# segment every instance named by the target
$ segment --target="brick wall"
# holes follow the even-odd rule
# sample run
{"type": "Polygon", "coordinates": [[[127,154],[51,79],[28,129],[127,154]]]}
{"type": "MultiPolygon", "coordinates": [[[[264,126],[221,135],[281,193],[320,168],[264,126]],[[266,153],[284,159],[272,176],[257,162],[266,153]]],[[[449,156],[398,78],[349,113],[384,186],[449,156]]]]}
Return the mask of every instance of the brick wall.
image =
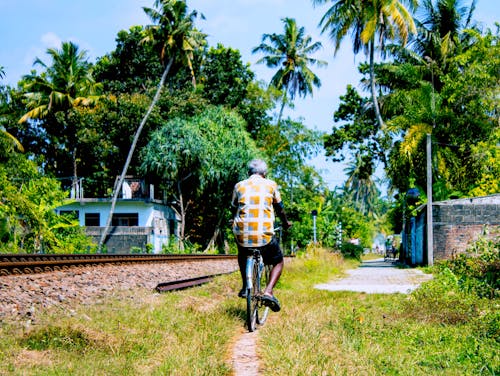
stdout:
{"type": "Polygon", "coordinates": [[[433,205],[433,220],[434,260],[447,259],[458,253],[462,253],[476,240],[483,234],[490,237],[495,237],[500,236],[500,195],[493,195],[488,201],[483,198],[463,200],[453,200],[441,202],[435,202],[433,205]]]}

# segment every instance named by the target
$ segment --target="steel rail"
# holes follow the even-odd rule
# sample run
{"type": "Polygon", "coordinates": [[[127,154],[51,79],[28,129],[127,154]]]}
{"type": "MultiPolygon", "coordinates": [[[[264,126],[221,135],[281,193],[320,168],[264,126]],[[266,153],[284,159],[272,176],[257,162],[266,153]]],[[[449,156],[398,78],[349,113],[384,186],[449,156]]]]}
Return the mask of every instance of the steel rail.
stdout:
{"type": "Polygon", "coordinates": [[[216,275],[209,275],[187,279],[160,283],[156,286],[155,290],[158,292],[165,292],[184,289],[201,285],[212,281],[216,275]]]}
{"type": "Polygon", "coordinates": [[[114,255],[104,254],[42,254],[5,254],[0,256],[0,275],[23,274],[27,274],[65,270],[72,267],[83,266],[94,266],[108,264],[158,263],[165,262],[192,262],[206,260],[214,260],[235,259],[236,255],[217,255],[199,254],[181,255],[147,254],[118,254],[114,255]]]}

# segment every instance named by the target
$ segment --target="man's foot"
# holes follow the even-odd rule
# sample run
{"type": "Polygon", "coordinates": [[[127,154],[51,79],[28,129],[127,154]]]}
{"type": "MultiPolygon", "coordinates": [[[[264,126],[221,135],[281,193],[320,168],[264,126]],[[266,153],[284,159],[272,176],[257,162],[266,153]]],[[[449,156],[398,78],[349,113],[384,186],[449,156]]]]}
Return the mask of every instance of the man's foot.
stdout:
{"type": "Polygon", "coordinates": [[[277,298],[273,296],[269,295],[263,295],[262,294],[261,299],[264,305],[270,308],[273,312],[277,312],[281,310],[280,304],[277,298]]]}
{"type": "Polygon", "coordinates": [[[246,298],[247,296],[247,290],[246,288],[242,288],[238,294],[238,297],[242,298],[246,298]]]}

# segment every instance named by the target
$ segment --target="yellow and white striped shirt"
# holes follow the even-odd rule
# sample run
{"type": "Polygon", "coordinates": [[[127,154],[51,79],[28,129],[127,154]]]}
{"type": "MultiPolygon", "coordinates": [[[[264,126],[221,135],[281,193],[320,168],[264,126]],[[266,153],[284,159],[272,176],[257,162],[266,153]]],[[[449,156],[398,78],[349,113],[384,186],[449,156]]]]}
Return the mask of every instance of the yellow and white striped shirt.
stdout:
{"type": "Polygon", "coordinates": [[[274,235],[274,224],[275,218],[273,204],[281,203],[281,197],[275,182],[260,175],[254,174],[247,179],[239,182],[235,185],[233,193],[232,203],[237,209],[233,224],[233,232],[239,245],[246,247],[260,247],[269,243],[274,235]]]}

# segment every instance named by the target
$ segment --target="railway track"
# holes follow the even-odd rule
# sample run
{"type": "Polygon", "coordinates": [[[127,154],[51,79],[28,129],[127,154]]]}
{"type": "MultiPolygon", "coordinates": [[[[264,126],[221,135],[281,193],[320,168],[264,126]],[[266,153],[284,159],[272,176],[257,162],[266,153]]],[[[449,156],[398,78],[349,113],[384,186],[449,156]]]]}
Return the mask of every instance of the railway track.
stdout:
{"type": "Polygon", "coordinates": [[[65,270],[75,267],[87,266],[92,267],[107,264],[121,264],[146,263],[164,263],[185,262],[205,260],[214,260],[235,259],[236,255],[219,255],[201,254],[179,255],[151,254],[4,254],[0,256],[0,276],[41,273],[54,271],[65,270]]]}

